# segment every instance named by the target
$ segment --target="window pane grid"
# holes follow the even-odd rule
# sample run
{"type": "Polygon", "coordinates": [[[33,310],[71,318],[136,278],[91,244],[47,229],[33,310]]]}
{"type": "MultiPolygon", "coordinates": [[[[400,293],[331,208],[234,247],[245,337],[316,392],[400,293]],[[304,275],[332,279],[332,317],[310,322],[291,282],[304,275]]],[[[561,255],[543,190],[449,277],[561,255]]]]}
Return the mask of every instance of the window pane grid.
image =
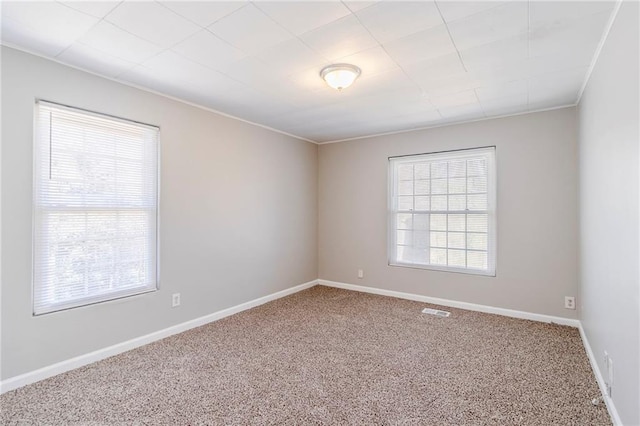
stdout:
{"type": "Polygon", "coordinates": [[[464,269],[493,273],[494,257],[493,219],[494,211],[492,199],[495,195],[495,182],[490,175],[493,162],[493,149],[467,150],[464,154],[452,153],[450,159],[445,155],[435,155],[432,160],[426,155],[391,160],[393,181],[395,182],[390,200],[394,220],[392,240],[396,247],[390,250],[392,264],[404,264],[430,266],[455,270],[464,269]],[[479,151],[476,156],[470,151],[479,151]]]}
{"type": "Polygon", "coordinates": [[[36,111],[34,202],[34,314],[40,314],[157,289],[157,247],[158,129],[153,127],[39,101],[36,111]]]}

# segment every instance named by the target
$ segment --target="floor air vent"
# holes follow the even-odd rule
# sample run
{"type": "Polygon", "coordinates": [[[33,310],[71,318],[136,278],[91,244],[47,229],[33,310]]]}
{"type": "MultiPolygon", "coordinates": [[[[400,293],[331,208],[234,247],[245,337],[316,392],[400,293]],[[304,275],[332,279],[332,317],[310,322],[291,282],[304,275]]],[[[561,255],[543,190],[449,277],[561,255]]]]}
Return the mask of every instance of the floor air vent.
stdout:
{"type": "Polygon", "coordinates": [[[439,310],[428,308],[424,308],[422,311],[422,313],[443,317],[448,317],[450,316],[450,312],[439,310]]]}

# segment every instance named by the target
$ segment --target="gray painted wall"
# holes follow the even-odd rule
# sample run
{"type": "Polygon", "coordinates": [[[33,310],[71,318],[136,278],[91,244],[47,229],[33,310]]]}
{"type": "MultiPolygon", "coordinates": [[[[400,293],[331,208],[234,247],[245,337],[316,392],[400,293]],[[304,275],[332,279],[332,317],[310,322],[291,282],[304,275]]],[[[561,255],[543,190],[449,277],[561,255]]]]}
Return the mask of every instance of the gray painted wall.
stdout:
{"type": "Polygon", "coordinates": [[[549,315],[576,318],[576,311],[564,309],[564,296],[578,295],[577,128],[575,107],[564,109],[351,141],[319,146],[319,272],[322,279],[549,315]],[[387,266],[387,189],[388,157],[483,146],[496,145],[498,191],[497,198],[497,277],[492,277],[387,266]],[[364,269],[364,279],[357,279],[357,269],[364,269]]]}
{"type": "Polygon", "coordinates": [[[640,425],[640,273],[638,269],[640,264],[639,234],[640,230],[639,191],[640,150],[639,107],[639,2],[624,1],[621,7],[589,81],[579,106],[580,200],[581,244],[581,296],[579,302],[583,327],[600,369],[604,375],[603,351],[607,350],[614,363],[614,379],[612,398],[624,425],[640,425]]]}
{"type": "Polygon", "coordinates": [[[2,379],[8,378],[155,331],[300,284],[317,278],[317,146],[306,142],[114,82],[27,54],[2,47],[2,289],[2,379]],[[36,97],[161,126],[161,217],[160,290],[154,293],[36,317],[31,316],[31,235],[33,112],[36,97]],[[182,307],[171,309],[171,293],[181,292],[182,307]]]}

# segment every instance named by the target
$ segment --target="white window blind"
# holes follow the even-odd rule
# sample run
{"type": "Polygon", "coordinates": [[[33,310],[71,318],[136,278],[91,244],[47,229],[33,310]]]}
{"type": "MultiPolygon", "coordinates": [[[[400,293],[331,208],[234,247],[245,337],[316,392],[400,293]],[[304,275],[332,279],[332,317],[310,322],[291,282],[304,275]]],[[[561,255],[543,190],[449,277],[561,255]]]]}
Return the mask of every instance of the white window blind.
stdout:
{"type": "Polygon", "coordinates": [[[34,157],[34,248],[33,307],[35,315],[156,290],[157,284],[158,135],[159,128],[40,101],[36,105],[36,127],[34,157]]]}
{"type": "Polygon", "coordinates": [[[496,194],[495,147],[490,147],[438,153],[390,158],[389,223],[389,263],[393,265],[490,275],[495,275],[496,253],[496,194]]]}

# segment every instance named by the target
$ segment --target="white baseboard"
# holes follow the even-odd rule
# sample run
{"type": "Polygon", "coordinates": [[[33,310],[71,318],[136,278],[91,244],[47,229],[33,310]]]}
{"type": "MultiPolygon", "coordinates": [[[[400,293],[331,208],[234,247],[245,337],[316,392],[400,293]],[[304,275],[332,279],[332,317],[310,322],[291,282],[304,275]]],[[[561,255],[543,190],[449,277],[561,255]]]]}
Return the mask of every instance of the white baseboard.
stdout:
{"type": "Polygon", "coordinates": [[[579,329],[580,335],[589,360],[600,390],[601,391],[601,395],[605,403],[614,426],[622,426],[623,424],[620,418],[614,403],[612,399],[607,395],[605,383],[600,369],[588,340],[585,331],[580,323],[579,329]]]}
{"type": "Polygon", "coordinates": [[[312,287],[317,284],[317,279],[309,282],[293,287],[250,301],[201,317],[167,328],[83,355],[79,356],[33,371],[9,378],[0,382],[0,394],[83,366],[142,346],[162,339],[221,319],[266,303],[312,287]]]}
{"type": "Polygon", "coordinates": [[[533,313],[470,303],[413,294],[351,284],[319,279],[317,284],[321,285],[367,293],[394,297],[439,305],[506,316],[511,317],[536,321],[549,323],[553,323],[570,326],[578,328],[585,349],[604,401],[614,426],[622,426],[623,424],[615,407],[613,400],[606,395],[605,385],[604,380],[589,343],[581,323],[579,320],[533,313]]]}
{"type": "Polygon", "coordinates": [[[605,395],[603,378],[582,326],[578,320],[532,313],[420,295],[338,282],[323,280],[314,280],[309,282],[259,298],[198,318],[124,342],[67,360],[30,372],[4,380],[0,382],[0,394],[101,360],[194,328],[210,323],[229,316],[312,287],[318,284],[326,286],[429,303],[433,304],[530,320],[578,327],[586,351],[611,418],[615,426],[622,425],[613,401],[605,395]]]}
{"type": "Polygon", "coordinates": [[[377,288],[318,279],[320,285],[362,292],[405,299],[427,303],[457,308],[474,311],[501,315],[510,317],[570,326],[578,328],[580,324],[579,320],[533,313],[483,305],[438,298],[377,288]]]}

